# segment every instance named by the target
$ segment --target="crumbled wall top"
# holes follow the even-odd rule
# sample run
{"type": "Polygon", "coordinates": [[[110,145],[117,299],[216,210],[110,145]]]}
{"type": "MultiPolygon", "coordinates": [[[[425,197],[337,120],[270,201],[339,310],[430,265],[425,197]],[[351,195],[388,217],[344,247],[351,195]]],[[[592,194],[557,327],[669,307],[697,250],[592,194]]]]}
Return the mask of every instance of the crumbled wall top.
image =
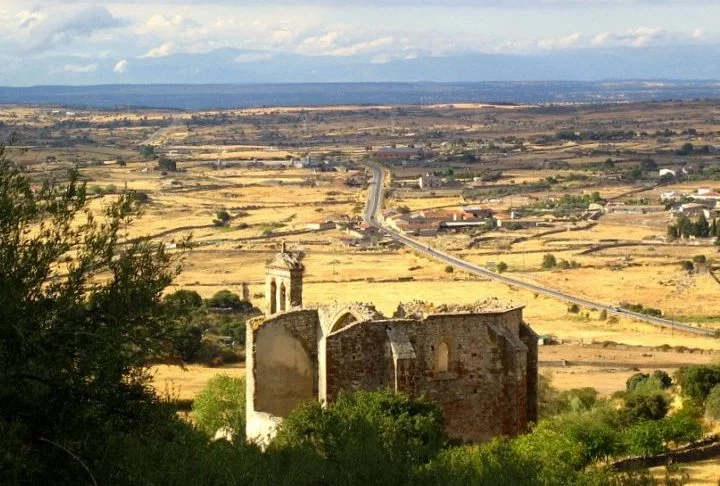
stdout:
{"type": "Polygon", "coordinates": [[[347,313],[351,314],[360,322],[386,319],[384,315],[376,309],[374,305],[370,303],[355,302],[357,303],[338,302],[336,301],[330,304],[326,304],[311,306],[317,309],[320,316],[321,322],[330,322],[347,313]]]}
{"type": "Polygon", "coordinates": [[[275,255],[271,260],[267,262],[267,268],[271,268],[287,270],[301,270],[305,269],[301,261],[304,255],[301,253],[293,253],[286,251],[282,251],[275,255]]]}
{"type": "Polygon", "coordinates": [[[434,314],[486,313],[501,312],[505,312],[522,307],[510,301],[501,301],[496,298],[492,297],[469,304],[446,304],[436,305],[432,303],[421,301],[414,301],[407,303],[400,303],[392,317],[397,318],[423,319],[429,315],[434,314]]]}

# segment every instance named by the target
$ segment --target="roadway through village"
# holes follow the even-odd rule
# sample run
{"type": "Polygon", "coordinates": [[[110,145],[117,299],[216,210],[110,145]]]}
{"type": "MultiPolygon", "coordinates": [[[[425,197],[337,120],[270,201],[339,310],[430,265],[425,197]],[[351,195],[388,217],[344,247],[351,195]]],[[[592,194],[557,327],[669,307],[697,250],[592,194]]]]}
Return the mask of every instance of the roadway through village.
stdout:
{"type": "Polygon", "coordinates": [[[367,223],[376,227],[383,233],[419,253],[469,273],[527,290],[538,294],[547,296],[590,309],[604,310],[609,314],[636,319],[660,327],[705,336],[715,336],[715,331],[696,327],[667,319],[649,316],[619,308],[619,307],[577,296],[505,275],[499,274],[462,259],[433,248],[427,244],[404,235],[385,225],[382,213],[382,204],[384,193],[384,182],[386,170],[380,164],[369,163],[365,165],[373,174],[372,182],[370,183],[364,218],[367,223]]]}

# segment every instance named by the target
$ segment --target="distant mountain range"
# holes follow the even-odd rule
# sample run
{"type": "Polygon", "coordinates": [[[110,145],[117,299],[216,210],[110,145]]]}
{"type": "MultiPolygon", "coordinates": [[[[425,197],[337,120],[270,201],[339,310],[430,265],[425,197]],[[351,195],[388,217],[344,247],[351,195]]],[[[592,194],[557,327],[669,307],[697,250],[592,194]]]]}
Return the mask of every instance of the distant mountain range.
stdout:
{"type": "Polygon", "coordinates": [[[118,58],[91,59],[74,56],[51,56],[27,57],[20,66],[8,62],[0,72],[0,86],[18,86],[29,82],[46,85],[90,85],[123,83],[134,84],[281,83],[376,82],[424,82],[543,81],[561,80],[594,81],[609,79],[663,79],[696,80],[720,79],[720,46],[661,47],[563,50],[529,55],[472,53],[449,56],[431,56],[427,54],[413,59],[400,59],[380,63],[368,56],[341,57],[337,56],[311,56],[288,53],[231,49],[220,49],[205,53],[191,54],[174,54],[162,57],[129,58],[124,62],[120,73],[116,71],[118,58]]]}
{"type": "Polygon", "coordinates": [[[21,74],[31,73],[47,87],[0,88],[0,103],[42,103],[84,106],[116,107],[126,105],[186,109],[240,107],[249,106],[396,103],[509,102],[576,102],[659,99],[720,98],[720,83],[706,80],[720,79],[720,46],[688,47],[652,47],[632,49],[581,49],[526,55],[472,53],[452,56],[428,56],[380,63],[361,57],[306,56],[297,54],[231,49],[222,49],[200,54],[175,54],[163,57],[128,59],[120,73],[116,72],[117,59],[92,60],[76,57],[28,57],[19,71],[9,66],[0,71],[0,86],[17,85],[21,74]],[[671,81],[639,81],[635,80],[675,80],[671,81]]]}
{"type": "Polygon", "coordinates": [[[0,87],[0,104],[37,104],[118,109],[129,107],[142,107],[176,109],[213,109],[266,106],[305,106],[355,104],[422,104],[472,102],[511,103],[563,103],[636,101],[678,99],[720,99],[720,81],[647,81],[558,82],[553,81],[454,83],[308,83],[298,84],[276,83],[250,84],[156,84],[73,86],[44,86],[17,88],[0,87]]]}

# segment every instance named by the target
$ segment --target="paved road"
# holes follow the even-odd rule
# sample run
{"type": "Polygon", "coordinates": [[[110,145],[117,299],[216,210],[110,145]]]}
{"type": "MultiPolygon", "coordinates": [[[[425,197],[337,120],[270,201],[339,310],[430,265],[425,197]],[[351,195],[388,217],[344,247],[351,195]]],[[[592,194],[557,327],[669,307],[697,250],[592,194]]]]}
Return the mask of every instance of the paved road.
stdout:
{"type": "Polygon", "coordinates": [[[715,336],[715,331],[700,328],[666,319],[649,316],[629,311],[610,305],[571,295],[561,291],[497,273],[431,247],[427,244],[408,237],[384,225],[384,220],[382,215],[383,185],[386,170],[379,164],[369,163],[365,166],[373,172],[373,178],[370,185],[364,218],[366,222],[374,226],[397,241],[425,255],[464,271],[510,285],[588,308],[607,311],[608,314],[613,314],[623,317],[628,317],[660,327],[705,336],[715,336]]]}
{"type": "Polygon", "coordinates": [[[158,140],[163,136],[171,132],[175,128],[181,124],[182,120],[179,116],[173,116],[171,123],[168,126],[159,128],[145,140],[138,144],[139,146],[148,145],[155,145],[158,140]]]}

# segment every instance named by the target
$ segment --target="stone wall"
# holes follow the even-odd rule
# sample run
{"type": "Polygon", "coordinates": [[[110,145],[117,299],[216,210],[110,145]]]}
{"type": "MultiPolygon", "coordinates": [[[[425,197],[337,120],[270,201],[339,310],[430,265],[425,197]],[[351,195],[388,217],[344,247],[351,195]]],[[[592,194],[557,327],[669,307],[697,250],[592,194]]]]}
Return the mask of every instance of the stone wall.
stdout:
{"type": "Polygon", "coordinates": [[[341,391],[372,390],[388,388],[415,396],[426,396],[440,405],[445,415],[447,433],[452,437],[473,442],[487,441],[498,435],[516,435],[525,431],[529,422],[537,419],[537,336],[522,320],[522,309],[481,313],[444,313],[409,319],[385,319],[369,307],[352,307],[347,312],[337,306],[325,309],[292,311],[277,314],[248,326],[247,352],[248,438],[271,434],[279,417],[286,416],[303,400],[333,401],[341,391]]]}
{"type": "Polygon", "coordinates": [[[406,331],[415,346],[418,371],[416,394],[424,395],[440,404],[446,418],[446,430],[450,436],[469,441],[486,441],[498,435],[516,435],[525,429],[525,411],[519,414],[518,407],[525,407],[524,396],[525,384],[524,379],[526,347],[505,326],[511,324],[503,314],[444,314],[428,316],[426,320],[418,325],[408,326],[406,331]],[[440,343],[448,347],[447,371],[438,370],[440,343]]]}
{"type": "Polygon", "coordinates": [[[285,417],[302,401],[317,400],[318,392],[318,367],[317,344],[319,324],[317,313],[313,311],[294,311],[275,315],[268,319],[254,321],[247,326],[246,337],[246,392],[248,425],[246,431],[249,439],[272,432],[267,429],[277,424],[274,417],[285,417]]]}
{"type": "Polygon", "coordinates": [[[326,354],[325,360],[326,400],[333,401],[341,390],[375,390],[389,387],[394,381],[391,352],[386,332],[386,321],[381,321],[356,323],[329,335],[325,338],[326,354]]]}

